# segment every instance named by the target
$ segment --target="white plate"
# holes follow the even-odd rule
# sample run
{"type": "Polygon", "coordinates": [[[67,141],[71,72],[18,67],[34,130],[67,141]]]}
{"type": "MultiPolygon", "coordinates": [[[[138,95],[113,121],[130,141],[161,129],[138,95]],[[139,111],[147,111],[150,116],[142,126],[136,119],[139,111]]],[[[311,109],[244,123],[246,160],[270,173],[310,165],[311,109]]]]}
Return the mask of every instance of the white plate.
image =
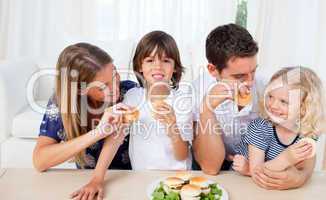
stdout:
{"type": "MultiPolygon", "coordinates": [[[[147,188],[146,194],[147,194],[148,199],[152,200],[152,194],[157,187],[159,186],[160,182],[164,181],[167,178],[160,178],[160,179],[153,181],[147,188]]],[[[218,188],[222,190],[222,195],[220,200],[227,200],[229,199],[227,191],[221,186],[222,185],[217,184],[218,188]]],[[[210,185],[211,184],[217,183],[211,180],[209,180],[210,181],[210,185]]]]}

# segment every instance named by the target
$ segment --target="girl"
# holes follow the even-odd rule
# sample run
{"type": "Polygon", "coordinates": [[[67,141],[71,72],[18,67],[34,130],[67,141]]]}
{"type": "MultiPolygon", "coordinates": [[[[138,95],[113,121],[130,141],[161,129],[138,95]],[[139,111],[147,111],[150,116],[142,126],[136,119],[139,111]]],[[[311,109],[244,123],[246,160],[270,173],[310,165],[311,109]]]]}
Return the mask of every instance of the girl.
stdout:
{"type": "Polygon", "coordinates": [[[323,92],[321,82],[317,75],[310,69],[302,67],[292,67],[282,69],[273,75],[265,91],[265,95],[263,99],[262,118],[255,119],[248,126],[247,134],[243,135],[239,146],[239,154],[234,156],[233,161],[233,169],[244,175],[251,176],[255,167],[264,164],[268,169],[276,171],[282,171],[291,166],[295,166],[299,168],[307,162],[313,162],[315,158],[312,144],[305,141],[298,142],[301,137],[311,137],[316,139],[320,133],[324,130],[323,126],[325,122],[325,113],[323,92]]]}
{"type": "Polygon", "coordinates": [[[181,63],[178,49],[175,41],[171,36],[164,32],[160,31],[153,31],[144,36],[140,41],[137,46],[133,60],[133,69],[141,86],[134,88],[126,92],[124,103],[132,107],[136,107],[140,113],[140,117],[138,122],[133,124],[130,129],[130,138],[129,151],[132,168],[135,170],[154,169],[165,170],[183,170],[190,169],[191,165],[191,158],[189,150],[189,145],[192,140],[192,127],[191,104],[190,96],[179,84],[183,70],[181,63]]]}
{"type": "MultiPolygon", "coordinates": [[[[125,169],[131,169],[127,153],[128,144],[128,138],[124,139],[124,134],[119,134],[122,130],[121,121],[119,116],[108,112],[103,113],[105,108],[121,100],[120,92],[122,95],[127,90],[136,85],[132,81],[121,82],[112,60],[110,56],[98,47],[85,43],[79,43],[66,47],[59,57],[56,69],[58,73],[56,80],[56,89],[55,93],[49,102],[40,128],[40,132],[34,152],[33,159],[35,168],[39,171],[44,171],[50,168],[73,158],[79,168],[95,169],[93,177],[89,183],[71,196],[77,199],[88,198],[92,199],[97,192],[99,199],[103,199],[103,185],[105,172],[110,162],[111,164],[110,168],[125,169]]],[[[123,107],[120,103],[117,107],[123,107]]]]}

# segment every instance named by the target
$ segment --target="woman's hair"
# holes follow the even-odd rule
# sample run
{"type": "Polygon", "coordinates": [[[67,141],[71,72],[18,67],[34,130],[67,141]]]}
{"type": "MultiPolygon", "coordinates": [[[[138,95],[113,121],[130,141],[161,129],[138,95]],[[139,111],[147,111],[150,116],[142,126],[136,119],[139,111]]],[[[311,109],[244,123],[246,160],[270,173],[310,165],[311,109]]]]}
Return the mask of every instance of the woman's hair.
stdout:
{"type": "MultiPolygon", "coordinates": [[[[56,99],[61,115],[66,135],[68,140],[78,137],[89,131],[87,125],[82,127],[81,118],[81,106],[88,106],[86,105],[81,105],[81,91],[82,85],[92,82],[97,72],[103,69],[105,65],[113,62],[112,58],[103,50],[93,45],[86,43],[77,43],[69,46],[64,49],[59,56],[56,68],[58,75],[56,79],[56,99]]],[[[84,150],[75,156],[75,161],[83,168],[85,164],[84,159],[84,150]]]]}
{"type": "Polygon", "coordinates": [[[164,54],[168,57],[174,60],[175,64],[175,71],[172,76],[172,84],[173,88],[177,88],[183,72],[184,68],[181,63],[179,52],[177,45],[173,37],[166,33],[162,31],[154,31],[147,34],[141,39],[136,48],[135,54],[133,58],[133,69],[136,74],[137,79],[141,87],[144,87],[144,82],[143,84],[144,79],[143,75],[140,71],[143,63],[143,61],[146,57],[150,56],[155,49],[155,54],[159,56],[160,60],[164,54]]]}
{"type": "MultiPolygon", "coordinates": [[[[287,85],[290,90],[295,89],[299,89],[300,91],[301,102],[300,103],[300,118],[298,124],[300,134],[304,135],[308,135],[313,134],[317,135],[325,131],[325,119],[326,115],[325,104],[325,98],[323,94],[325,91],[322,86],[322,82],[316,74],[312,70],[305,67],[297,67],[287,67],[280,70],[275,73],[272,77],[268,85],[272,83],[275,79],[282,79],[282,85],[287,85]]],[[[260,100],[260,114],[265,118],[269,119],[266,110],[265,105],[265,94],[260,100]]]]}

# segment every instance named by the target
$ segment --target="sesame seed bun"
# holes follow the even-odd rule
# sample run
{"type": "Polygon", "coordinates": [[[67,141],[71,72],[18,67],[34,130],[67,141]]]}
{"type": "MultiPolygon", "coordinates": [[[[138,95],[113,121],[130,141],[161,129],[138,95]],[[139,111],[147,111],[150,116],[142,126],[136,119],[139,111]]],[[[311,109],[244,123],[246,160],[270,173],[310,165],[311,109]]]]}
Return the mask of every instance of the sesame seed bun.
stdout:
{"type": "Polygon", "coordinates": [[[243,107],[249,104],[252,100],[252,95],[250,94],[242,95],[238,94],[237,97],[237,99],[236,100],[238,105],[243,107]]]}
{"type": "Polygon", "coordinates": [[[139,114],[140,116],[139,110],[135,109],[131,112],[128,112],[124,113],[122,119],[123,123],[131,123],[137,121],[139,118],[139,114]]]}
{"type": "Polygon", "coordinates": [[[192,176],[192,174],[186,171],[181,171],[177,172],[175,176],[178,178],[182,179],[184,181],[189,181],[192,176]]]}
{"type": "Polygon", "coordinates": [[[163,183],[166,185],[171,186],[177,186],[182,185],[184,181],[182,179],[175,177],[169,177],[165,179],[163,183]]]}
{"type": "Polygon", "coordinates": [[[195,185],[201,188],[202,192],[206,194],[208,194],[210,191],[209,184],[209,180],[203,177],[195,177],[190,179],[190,184],[195,185]]]}
{"type": "Polygon", "coordinates": [[[183,186],[181,190],[180,195],[182,200],[198,200],[200,199],[201,189],[199,186],[189,184],[184,186],[183,186]]]}
{"type": "Polygon", "coordinates": [[[166,179],[163,182],[163,189],[164,189],[166,193],[170,193],[171,191],[174,192],[179,193],[184,183],[185,182],[181,179],[176,177],[170,177],[166,179]]]}

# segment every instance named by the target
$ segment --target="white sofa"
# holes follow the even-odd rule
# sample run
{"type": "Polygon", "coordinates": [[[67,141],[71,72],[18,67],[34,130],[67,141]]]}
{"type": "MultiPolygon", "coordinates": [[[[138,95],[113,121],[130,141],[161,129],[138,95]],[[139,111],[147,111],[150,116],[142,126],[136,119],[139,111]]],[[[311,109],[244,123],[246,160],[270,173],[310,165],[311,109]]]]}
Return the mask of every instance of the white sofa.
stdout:
{"type": "MultiPolygon", "coordinates": [[[[24,58],[11,61],[0,62],[0,122],[1,126],[0,133],[0,141],[1,145],[0,152],[0,167],[25,168],[29,168],[33,167],[32,162],[32,152],[38,136],[40,123],[43,116],[43,112],[33,110],[29,104],[26,95],[28,82],[34,73],[44,69],[54,69],[55,62],[41,62],[37,59],[27,58],[24,58]]],[[[123,70],[130,68],[130,60],[132,56],[135,43],[131,41],[122,41],[111,43],[100,43],[92,42],[108,51],[115,60],[118,69],[123,70]]],[[[196,45],[189,45],[180,48],[182,60],[187,69],[185,78],[190,81],[198,75],[198,65],[205,62],[203,47],[195,49],[196,45]]],[[[34,88],[34,96],[38,105],[45,107],[48,99],[54,91],[54,76],[47,76],[37,81],[34,88]]],[[[322,160],[325,143],[325,135],[318,143],[317,163],[316,170],[320,170],[322,166],[322,160]]],[[[64,163],[57,168],[75,168],[74,163],[64,163]]],[[[135,80],[135,78],[125,74],[121,79],[131,79],[135,80]]]]}
{"type": "MultiPolygon", "coordinates": [[[[1,127],[0,132],[0,167],[27,168],[32,168],[32,153],[38,136],[40,123],[44,112],[33,110],[27,99],[27,84],[35,74],[44,70],[55,70],[56,59],[52,59],[24,58],[15,59],[0,62],[0,120],[1,127]]],[[[127,40],[110,42],[96,41],[85,38],[67,38],[66,43],[62,45],[63,48],[71,44],[81,41],[92,43],[104,49],[113,57],[115,65],[118,67],[122,79],[127,79],[136,80],[135,77],[125,72],[130,66],[132,56],[135,46],[135,40],[127,40]]],[[[54,91],[54,76],[45,76],[37,81],[34,88],[34,97],[38,105],[45,108],[48,100],[54,91]]],[[[182,57],[187,61],[183,64],[189,67],[190,59],[184,58],[194,52],[187,51],[183,51],[182,57]]],[[[71,163],[65,163],[56,167],[61,168],[75,168],[75,164],[71,163]]],[[[190,80],[194,73],[191,70],[186,77],[190,80]]]]}

